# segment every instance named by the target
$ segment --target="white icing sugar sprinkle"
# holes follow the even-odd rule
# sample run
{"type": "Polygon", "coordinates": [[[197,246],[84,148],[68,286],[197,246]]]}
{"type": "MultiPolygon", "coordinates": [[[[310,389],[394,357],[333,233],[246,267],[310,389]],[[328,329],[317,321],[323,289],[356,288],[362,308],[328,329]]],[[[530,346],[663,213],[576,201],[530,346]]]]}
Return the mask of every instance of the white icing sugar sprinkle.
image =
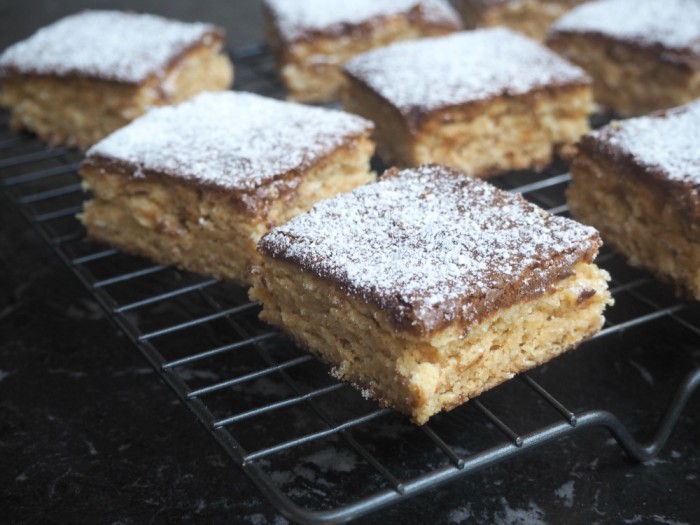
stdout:
{"type": "Polygon", "coordinates": [[[292,170],[307,168],[342,145],[350,138],[369,133],[373,124],[361,118],[344,112],[280,101],[249,93],[233,92],[203,93],[180,105],[153,109],[145,115],[109,136],[88,150],[86,158],[103,157],[128,163],[136,172],[153,171],[176,177],[193,180],[227,189],[250,190],[257,188],[292,170]]]}
{"type": "Polygon", "coordinates": [[[461,27],[460,17],[445,0],[358,0],[340,1],[318,0],[264,0],[276,20],[277,26],[286,39],[293,40],[302,37],[310,31],[330,31],[344,25],[360,24],[378,17],[386,17],[406,13],[418,7],[422,10],[426,22],[454,25],[456,29],[461,27]]]}
{"type": "Polygon", "coordinates": [[[457,104],[483,100],[502,95],[520,95],[545,86],[589,83],[588,78],[584,71],[566,61],[536,42],[506,29],[498,28],[464,32],[446,36],[399,43],[369,52],[354,58],[345,67],[346,71],[366,84],[405,114],[433,110],[457,104]]]}
{"type": "Polygon", "coordinates": [[[0,56],[0,72],[9,68],[20,73],[68,75],[78,75],[130,83],[141,83],[151,75],[162,73],[172,59],[207,37],[217,29],[213,25],[201,23],[185,23],[166,19],[158,16],[114,11],[86,11],[63,18],[38,31],[30,37],[7,48],[0,56]]]}
{"type": "Polygon", "coordinates": [[[602,0],[588,3],[576,8],[565,15],[552,26],[552,32],[592,32],[619,39],[630,40],[649,45],[660,45],[677,50],[689,49],[696,53],[700,53],[700,2],[696,0],[602,0]]]}
{"type": "Polygon", "coordinates": [[[690,104],[664,112],[661,116],[643,117],[617,122],[591,134],[595,137],[602,138],[612,145],[630,154],[639,162],[646,166],[661,169],[668,179],[700,185],[700,100],[690,104]]]}
{"type": "Polygon", "coordinates": [[[460,316],[467,320],[475,316],[471,299],[496,297],[510,289],[526,288],[525,275],[534,270],[534,279],[542,278],[555,261],[574,264],[588,248],[597,246],[596,230],[563,217],[554,216],[525,201],[522,197],[506,193],[486,183],[441,166],[423,166],[401,172],[319,204],[309,212],[299,216],[263,237],[259,245],[263,251],[277,258],[294,261],[307,271],[340,282],[345,289],[368,300],[386,304],[398,302],[410,323],[424,327],[460,316]]]}

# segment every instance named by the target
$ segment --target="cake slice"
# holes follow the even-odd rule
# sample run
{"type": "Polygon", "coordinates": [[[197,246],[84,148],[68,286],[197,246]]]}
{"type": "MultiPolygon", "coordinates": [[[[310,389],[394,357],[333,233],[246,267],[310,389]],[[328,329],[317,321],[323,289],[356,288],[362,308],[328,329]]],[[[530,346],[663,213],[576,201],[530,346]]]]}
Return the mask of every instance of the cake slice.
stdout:
{"type": "Polygon", "coordinates": [[[343,2],[323,0],[264,0],[264,11],[268,41],[276,57],[282,79],[288,90],[292,99],[304,102],[327,102],[339,99],[343,79],[341,67],[348,59],[358,54],[396,41],[449,33],[462,29],[459,17],[446,0],[354,0],[343,2]]]}
{"type": "Polygon", "coordinates": [[[700,3],[696,0],[602,0],[582,5],[569,12],[552,26],[547,42],[551,48],[586,70],[592,78],[594,97],[597,103],[624,116],[644,115],[652,111],[682,105],[700,97],[700,3]]]}
{"type": "Polygon", "coordinates": [[[592,104],[589,78],[579,67],[570,64],[540,44],[507,29],[497,28],[458,33],[452,35],[396,44],[355,57],[345,67],[348,84],[344,99],[345,109],[375,121],[378,153],[388,165],[411,166],[434,162],[455,167],[470,175],[481,177],[519,169],[539,169],[551,163],[555,151],[574,142],[589,129],[587,119],[592,104]]]}
{"type": "Polygon", "coordinates": [[[685,106],[626,121],[616,122],[583,138],[571,168],[573,180],[568,191],[569,206],[577,218],[598,228],[606,242],[625,255],[631,265],[647,269],[665,281],[669,281],[688,296],[700,301],[700,101],[685,106]]]}
{"type": "Polygon", "coordinates": [[[131,253],[143,255],[161,263],[172,264],[197,272],[245,284],[249,281],[248,264],[256,255],[256,241],[269,229],[308,209],[314,204],[374,179],[368,163],[375,147],[369,137],[373,125],[364,119],[338,111],[283,102],[247,93],[226,92],[202,94],[180,105],[155,109],[93,146],[80,170],[85,186],[92,194],[81,217],[91,239],[106,242],[131,253]]]}
{"type": "Polygon", "coordinates": [[[222,30],[209,24],[178,22],[151,15],[111,11],[85,11],[62,19],[40,30],[30,37],[6,49],[0,56],[1,103],[11,109],[11,126],[16,130],[24,129],[34,132],[41,138],[52,143],[86,148],[140,115],[150,107],[177,103],[203,91],[216,91],[228,88],[232,82],[233,70],[229,59],[221,52],[224,36],[222,30]]]}
{"type": "Polygon", "coordinates": [[[601,243],[597,231],[565,218],[554,216],[525,201],[521,196],[503,192],[481,180],[468,178],[450,168],[433,165],[400,171],[392,169],[378,181],[325,202],[264,236],[257,245],[262,257],[254,271],[251,299],[263,302],[261,318],[279,328],[332,366],[334,376],[352,383],[384,405],[399,409],[421,425],[439,411],[449,410],[525,370],[530,369],[566,351],[597,332],[603,324],[602,310],[612,301],[607,289],[608,274],[592,263],[601,243]]]}
{"type": "Polygon", "coordinates": [[[575,6],[587,0],[456,0],[466,28],[474,28],[504,26],[524,34],[538,41],[543,41],[551,24],[575,6]]]}

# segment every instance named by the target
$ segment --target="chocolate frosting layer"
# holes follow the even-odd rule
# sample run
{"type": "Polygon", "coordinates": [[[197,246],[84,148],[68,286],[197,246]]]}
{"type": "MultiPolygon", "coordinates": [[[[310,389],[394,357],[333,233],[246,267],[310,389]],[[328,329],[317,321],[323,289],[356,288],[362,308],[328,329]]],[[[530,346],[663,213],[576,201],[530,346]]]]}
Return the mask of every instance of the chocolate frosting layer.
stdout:
{"type": "Polygon", "coordinates": [[[495,310],[547,292],[556,281],[570,275],[578,261],[592,261],[601,243],[597,231],[566,218],[554,216],[524,200],[521,196],[506,193],[480,180],[467,177],[455,170],[435,164],[402,171],[391,170],[379,181],[317,205],[314,209],[275,229],[260,240],[258,248],[262,254],[298,265],[303,271],[332,281],[344,291],[376,305],[387,313],[397,328],[427,335],[457,320],[467,327],[495,310]]]}
{"type": "Polygon", "coordinates": [[[140,84],[153,75],[164,74],[172,64],[188,51],[202,45],[210,45],[223,39],[223,31],[213,25],[201,23],[186,23],[167,19],[153,15],[111,11],[85,11],[61,19],[41,29],[27,39],[10,46],[0,56],[0,77],[18,74],[70,76],[86,77],[128,84],[140,84]]]}

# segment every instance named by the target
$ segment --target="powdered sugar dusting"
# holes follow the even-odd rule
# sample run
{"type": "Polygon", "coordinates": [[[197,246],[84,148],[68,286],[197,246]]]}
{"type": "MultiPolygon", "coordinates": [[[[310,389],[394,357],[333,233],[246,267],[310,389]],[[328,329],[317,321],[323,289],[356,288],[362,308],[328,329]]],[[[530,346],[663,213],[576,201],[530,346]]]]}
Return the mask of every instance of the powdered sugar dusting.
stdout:
{"type": "Polygon", "coordinates": [[[696,0],[602,0],[588,3],[576,8],[565,15],[552,26],[552,32],[592,32],[619,39],[628,40],[645,45],[661,45],[674,50],[690,50],[695,53],[700,53],[700,3],[696,0]]]}
{"type": "Polygon", "coordinates": [[[172,21],[158,16],[114,11],[85,11],[62,19],[38,31],[30,37],[6,49],[0,57],[0,73],[6,74],[10,71],[28,74],[78,75],[129,83],[141,83],[151,75],[162,73],[172,59],[205,39],[218,29],[209,24],[172,21]]]}
{"type": "Polygon", "coordinates": [[[571,268],[584,252],[598,248],[598,236],[595,230],[565,218],[551,215],[517,196],[506,193],[480,180],[468,178],[456,171],[440,166],[424,166],[403,171],[323,203],[263,237],[259,244],[261,251],[274,257],[297,262],[305,270],[340,283],[347,291],[395,312],[399,323],[413,325],[425,330],[457,318],[469,321],[479,316],[478,303],[498,305],[500,298],[511,292],[531,293],[571,268]]]}
{"type": "Polygon", "coordinates": [[[406,114],[433,110],[458,104],[484,100],[501,95],[520,95],[542,87],[590,83],[587,75],[581,70],[534,41],[506,29],[499,28],[464,32],[446,36],[399,43],[355,57],[346,66],[346,72],[357,78],[406,114]]]}
{"type": "Polygon", "coordinates": [[[266,4],[273,15],[280,32],[288,41],[304,37],[308,32],[333,32],[344,26],[361,24],[376,18],[406,14],[416,8],[420,9],[426,22],[441,25],[449,25],[457,28],[461,27],[459,16],[445,0],[360,0],[340,1],[318,0],[265,0],[266,4]]]}
{"type": "Polygon", "coordinates": [[[372,124],[364,119],[339,111],[279,101],[248,93],[235,92],[203,93],[180,105],[155,109],[96,144],[87,153],[87,158],[104,157],[129,164],[135,173],[152,171],[223,188],[246,191],[255,189],[293,170],[306,169],[354,137],[371,133],[372,124]]]}
{"type": "Polygon", "coordinates": [[[700,184],[700,100],[690,104],[655,115],[616,122],[599,131],[593,132],[592,136],[602,140],[607,144],[633,156],[636,161],[647,167],[661,170],[668,179],[689,183],[696,186],[700,184]]]}

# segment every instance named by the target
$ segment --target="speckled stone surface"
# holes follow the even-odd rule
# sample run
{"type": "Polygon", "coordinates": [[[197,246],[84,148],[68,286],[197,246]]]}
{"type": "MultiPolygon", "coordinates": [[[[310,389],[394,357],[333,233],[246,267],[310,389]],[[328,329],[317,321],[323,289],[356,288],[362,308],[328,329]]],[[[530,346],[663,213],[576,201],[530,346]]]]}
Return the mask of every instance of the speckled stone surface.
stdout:
{"type": "MultiPolygon", "coordinates": [[[[0,195],[0,493],[1,522],[6,523],[49,524],[236,523],[259,525],[288,523],[264,499],[160,381],[135,349],[104,316],[86,291],[14,209],[0,195]]],[[[629,461],[605,431],[590,430],[479,473],[358,521],[362,524],[483,523],[514,524],[607,523],[656,523],[670,525],[700,523],[700,395],[694,396],[660,457],[642,466],[629,461]]],[[[532,375],[575,409],[606,408],[620,416],[641,439],[649,437],[656,419],[684,372],[700,364],[698,343],[662,320],[571,353],[532,375]]],[[[257,22],[257,3],[252,0],[226,4],[210,1],[193,4],[177,1],[160,10],[157,3],[90,2],[89,6],[102,8],[128,6],[185,19],[209,20],[227,27],[233,45],[259,40],[261,29],[246,18],[250,12],[257,22]],[[237,23],[243,27],[239,38],[234,31],[237,23]]],[[[3,46],[58,16],[85,6],[89,2],[22,2],[11,0],[0,5],[0,36],[3,46]]],[[[528,429],[530,414],[510,410],[506,395],[489,399],[515,429],[528,429]]],[[[333,470],[353,467],[344,463],[328,466],[321,451],[308,459],[315,472],[329,477],[333,470]]],[[[413,451],[408,443],[396,453],[408,457],[413,451]]]]}

